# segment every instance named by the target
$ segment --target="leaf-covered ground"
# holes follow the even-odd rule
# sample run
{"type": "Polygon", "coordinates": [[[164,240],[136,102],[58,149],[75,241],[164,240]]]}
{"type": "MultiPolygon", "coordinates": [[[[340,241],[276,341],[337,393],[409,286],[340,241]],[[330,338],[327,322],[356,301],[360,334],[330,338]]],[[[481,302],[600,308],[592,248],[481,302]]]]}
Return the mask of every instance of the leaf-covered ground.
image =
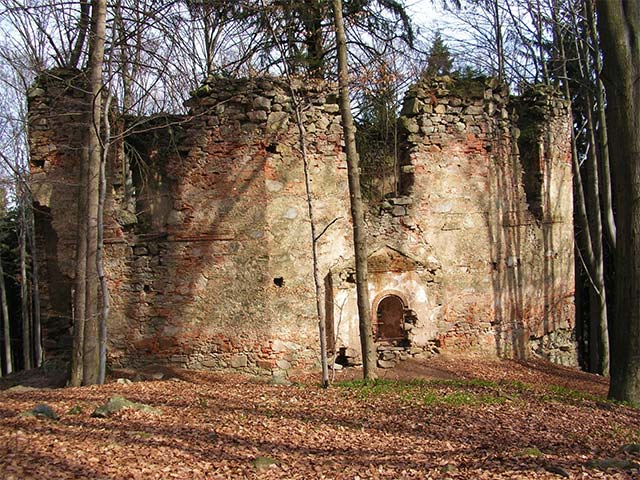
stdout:
{"type": "Polygon", "coordinates": [[[336,384],[328,390],[320,389],[315,376],[302,376],[291,386],[272,386],[265,380],[234,375],[179,371],[171,378],[122,384],[66,389],[3,390],[0,394],[0,478],[183,479],[225,478],[342,479],[392,478],[469,479],[639,478],[640,411],[605,401],[607,385],[601,378],[541,362],[522,363],[464,358],[436,357],[428,360],[403,362],[397,370],[380,372],[386,377],[374,386],[363,386],[357,379],[359,370],[336,372],[336,384]],[[116,395],[160,409],[162,414],[125,409],[104,418],[90,417],[94,410],[116,395]],[[47,403],[60,417],[58,421],[19,415],[38,404],[47,403]]]}

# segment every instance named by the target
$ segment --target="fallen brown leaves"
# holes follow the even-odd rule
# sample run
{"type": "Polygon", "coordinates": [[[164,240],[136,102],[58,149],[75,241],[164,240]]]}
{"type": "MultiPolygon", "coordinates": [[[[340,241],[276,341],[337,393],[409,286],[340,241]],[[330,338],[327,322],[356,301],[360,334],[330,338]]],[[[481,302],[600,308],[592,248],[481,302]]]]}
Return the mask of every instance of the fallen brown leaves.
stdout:
{"type": "MultiPolygon", "coordinates": [[[[605,402],[606,383],[598,377],[540,362],[521,364],[513,362],[438,357],[421,363],[405,363],[377,386],[365,387],[350,381],[324,391],[308,376],[292,387],[272,386],[260,380],[240,376],[183,371],[170,380],[51,390],[0,391],[0,478],[185,479],[238,478],[329,479],[409,478],[432,479],[475,479],[640,478],[640,471],[619,466],[621,460],[631,464],[639,460],[634,450],[622,451],[624,444],[640,443],[640,411],[605,402]],[[122,410],[106,418],[91,418],[91,412],[116,394],[161,409],[161,416],[133,410],[122,410]],[[41,403],[49,404],[60,417],[59,422],[18,415],[41,403]],[[616,459],[611,469],[594,466],[593,459],[616,459]]],[[[339,372],[336,381],[359,374],[339,372]]]]}

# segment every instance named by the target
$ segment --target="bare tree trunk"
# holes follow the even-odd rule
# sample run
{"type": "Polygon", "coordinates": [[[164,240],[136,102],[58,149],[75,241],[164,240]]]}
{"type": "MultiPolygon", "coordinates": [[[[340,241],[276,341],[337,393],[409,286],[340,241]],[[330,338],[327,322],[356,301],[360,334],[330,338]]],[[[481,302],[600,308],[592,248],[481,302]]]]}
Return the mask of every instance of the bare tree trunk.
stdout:
{"type": "Polygon", "coordinates": [[[368,285],[366,233],[364,218],[364,210],[360,187],[359,162],[355,139],[355,128],[352,115],[349,96],[347,51],[341,0],[333,0],[334,21],[336,32],[336,41],[338,56],[338,65],[340,104],[346,152],[352,220],[353,226],[355,258],[357,300],[359,319],[359,327],[362,355],[364,380],[368,382],[377,379],[375,348],[373,340],[368,285]]]}
{"type": "Polygon", "coordinates": [[[3,351],[5,362],[5,374],[9,374],[13,372],[12,353],[11,345],[10,322],[5,283],[4,271],[1,259],[0,260],[0,302],[2,310],[3,328],[3,338],[4,340],[3,351]]]}
{"type": "Polygon", "coordinates": [[[33,202],[29,201],[30,208],[27,213],[28,221],[28,238],[29,248],[31,255],[31,296],[33,309],[32,313],[34,352],[34,363],[36,367],[41,367],[43,360],[40,307],[39,276],[37,252],[35,238],[35,225],[33,211],[33,202]]]}
{"type": "Polygon", "coordinates": [[[102,156],[100,133],[102,112],[102,76],[106,30],[106,0],[93,0],[92,5],[92,22],[89,57],[89,82],[92,104],[87,142],[88,148],[87,209],[87,241],[86,268],[86,299],[85,326],[83,352],[83,384],[88,385],[98,383],[100,358],[99,343],[99,322],[97,293],[98,287],[97,259],[98,241],[98,220],[100,180],[100,167],[102,156]]]}
{"type": "Polygon", "coordinates": [[[609,147],[608,142],[606,111],[606,107],[604,87],[601,76],[602,70],[599,41],[596,30],[595,17],[592,0],[584,0],[585,14],[587,18],[596,78],[596,103],[598,119],[599,152],[599,161],[600,169],[599,173],[602,222],[605,236],[611,247],[615,251],[616,239],[616,230],[613,207],[611,181],[609,147]]]}
{"type": "MultiPolygon", "coordinates": [[[[597,372],[600,361],[600,354],[599,341],[597,333],[599,331],[597,317],[594,320],[594,312],[598,311],[595,300],[599,297],[599,290],[594,279],[598,277],[596,266],[596,256],[594,252],[587,210],[587,203],[580,168],[575,130],[571,128],[571,138],[574,192],[575,232],[576,248],[586,273],[589,279],[589,340],[588,363],[590,371],[597,372]]],[[[557,30],[557,23],[554,27],[554,35],[558,46],[563,80],[562,84],[565,96],[568,100],[572,99],[568,81],[567,62],[564,42],[557,30]]],[[[576,276],[576,281],[580,280],[576,276]]],[[[576,289],[580,287],[577,284],[576,289]]]]}
{"type": "Polygon", "coordinates": [[[90,1],[80,1],[80,17],[78,21],[78,29],[76,38],[68,63],[68,67],[73,68],[77,68],[81,57],[85,42],[90,20],[90,1]]]}
{"type": "Polygon", "coordinates": [[[593,356],[595,360],[591,365],[592,371],[605,376],[609,376],[609,341],[605,282],[604,277],[604,271],[603,236],[600,206],[599,181],[596,146],[593,121],[591,111],[592,106],[589,97],[585,97],[585,110],[587,117],[587,128],[589,147],[587,154],[587,209],[589,213],[589,223],[591,243],[594,258],[593,275],[594,288],[590,289],[590,312],[591,322],[590,335],[595,341],[593,351],[598,350],[593,356]]]}
{"type": "Polygon", "coordinates": [[[70,386],[81,386],[83,377],[84,328],[85,322],[86,300],[86,268],[87,246],[87,224],[86,220],[87,204],[88,153],[88,149],[86,145],[82,148],[78,192],[78,205],[77,222],[78,226],[76,248],[76,257],[73,304],[73,340],[70,379],[70,386]]]}
{"type": "Polygon", "coordinates": [[[550,79],[546,61],[545,60],[545,44],[543,40],[543,36],[544,32],[543,29],[542,12],[540,2],[540,0],[536,0],[535,22],[535,26],[536,42],[538,45],[540,60],[540,64],[542,71],[542,82],[547,85],[550,83],[550,79]]]}
{"type": "Polygon", "coordinates": [[[109,148],[109,142],[111,130],[109,118],[109,114],[112,97],[110,93],[108,93],[104,109],[104,142],[102,148],[102,153],[100,167],[100,173],[98,211],[98,221],[97,225],[98,231],[97,245],[96,266],[98,276],[101,295],[101,313],[99,319],[99,361],[98,384],[104,384],[106,377],[106,359],[107,325],[110,308],[110,302],[108,286],[104,270],[104,262],[103,258],[104,246],[104,207],[106,196],[106,165],[109,148]]]}
{"type": "MultiPolygon", "coordinates": [[[[576,220],[576,239],[580,256],[589,279],[589,371],[607,376],[609,372],[609,343],[606,292],[604,277],[604,260],[602,240],[602,226],[600,208],[596,143],[594,133],[594,126],[591,113],[592,105],[589,98],[583,96],[583,109],[587,118],[587,139],[588,145],[586,165],[587,177],[586,189],[583,187],[582,176],[577,151],[575,131],[572,130],[572,155],[574,170],[574,201],[576,220]]],[[[589,60],[585,47],[585,39],[576,37],[575,42],[578,55],[577,61],[582,80],[588,82],[589,60]]],[[[568,81],[564,42],[557,30],[558,26],[554,25],[554,35],[559,48],[565,97],[572,99],[568,81]]]]}
{"type": "MultiPolygon", "coordinates": [[[[316,300],[316,311],[319,329],[322,382],[323,388],[327,388],[329,384],[327,350],[327,340],[325,318],[325,312],[323,307],[322,286],[322,280],[319,269],[317,248],[318,242],[317,228],[313,206],[313,200],[309,167],[306,143],[306,133],[301,113],[302,106],[296,92],[290,69],[285,61],[283,64],[294,106],[295,117],[299,136],[299,141],[303,162],[303,166],[305,181],[305,188],[309,219],[312,250],[312,263],[316,300]]],[[[270,32],[283,57],[285,56],[284,46],[280,43],[274,29],[270,25],[270,32]]],[[[264,8],[264,1],[260,4],[264,8]]]]}
{"type": "Polygon", "coordinates": [[[493,17],[494,26],[493,24],[495,37],[498,66],[498,79],[501,84],[504,81],[505,73],[504,42],[502,28],[502,23],[500,15],[498,0],[493,0],[491,4],[491,13],[493,17]]]}
{"type": "Polygon", "coordinates": [[[607,91],[607,112],[609,144],[614,185],[617,230],[615,262],[616,287],[615,296],[615,308],[616,316],[611,323],[611,376],[609,396],[614,399],[640,406],[640,234],[640,143],[640,61],[640,3],[626,0],[601,0],[596,3],[598,18],[598,24],[604,61],[602,76],[607,91]]]}
{"type": "Polygon", "coordinates": [[[22,329],[23,368],[26,370],[33,368],[32,357],[32,353],[30,307],[29,284],[27,270],[27,250],[26,246],[27,240],[26,230],[27,226],[25,210],[26,206],[26,201],[24,187],[21,183],[19,187],[20,191],[20,234],[19,238],[21,290],[21,307],[22,329]]]}
{"type": "MultiPolygon", "coordinates": [[[[600,184],[598,164],[598,150],[595,137],[595,127],[592,114],[593,108],[592,100],[589,92],[585,92],[581,97],[583,101],[583,109],[586,120],[586,130],[588,147],[586,161],[587,186],[586,191],[586,205],[593,256],[592,277],[593,287],[590,291],[590,336],[593,342],[590,349],[591,365],[591,371],[605,376],[609,375],[609,340],[606,295],[606,288],[604,278],[604,262],[602,216],[600,206],[600,184]]],[[[582,36],[575,38],[578,49],[577,61],[583,82],[589,83],[592,70],[591,60],[588,50],[587,44],[590,39],[588,31],[583,31],[582,36]]]]}
{"type": "Polygon", "coordinates": [[[304,171],[308,214],[310,222],[312,247],[313,271],[316,301],[316,309],[319,329],[322,383],[323,388],[327,388],[329,384],[327,352],[327,344],[325,318],[322,291],[322,279],[319,271],[317,245],[318,241],[316,224],[312,200],[313,200],[312,194],[308,159],[305,136],[305,131],[298,100],[291,88],[294,99],[296,120],[299,133],[299,140],[302,154],[304,171]]]}

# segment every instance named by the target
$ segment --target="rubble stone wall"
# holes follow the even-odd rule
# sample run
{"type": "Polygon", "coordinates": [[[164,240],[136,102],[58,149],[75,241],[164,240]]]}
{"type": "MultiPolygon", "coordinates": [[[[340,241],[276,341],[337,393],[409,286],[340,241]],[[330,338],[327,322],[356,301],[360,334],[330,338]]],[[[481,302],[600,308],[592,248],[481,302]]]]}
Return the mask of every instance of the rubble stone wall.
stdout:
{"type": "MultiPolygon", "coordinates": [[[[536,354],[567,365],[576,365],[574,329],[574,280],[570,119],[567,105],[546,88],[539,88],[520,98],[510,98],[507,91],[491,80],[462,82],[445,76],[430,83],[417,84],[408,90],[399,122],[402,141],[398,169],[400,190],[373,208],[368,220],[372,260],[383,251],[408,265],[400,269],[391,264],[385,269],[396,281],[379,282],[380,273],[371,273],[369,287],[373,297],[394,289],[410,299],[406,307],[416,313],[417,320],[408,337],[412,352],[450,350],[479,352],[521,358],[536,354]],[[411,273],[411,279],[391,274],[399,270],[411,273]]],[[[356,315],[355,287],[342,279],[340,267],[335,280],[338,315],[349,317],[356,315]]],[[[357,331],[345,327],[339,332],[344,344],[355,345],[357,331]]],[[[381,347],[381,358],[388,353],[381,347]]]]}
{"type": "MultiPolygon", "coordinates": [[[[193,94],[188,115],[113,119],[114,131],[128,134],[114,137],[108,164],[108,194],[105,218],[105,263],[111,298],[108,357],[114,367],[160,363],[193,368],[232,368],[274,373],[311,365],[318,360],[318,332],[303,158],[310,174],[311,197],[318,232],[328,227],[318,242],[318,256],[332,347],[353,350],[359,346],[352,271],[352,241],[345,162],[337,100],[331,87],[321,82],[294,85],[296,97],[284,81],[264,78],[244,80],[212,79],[193,94]]],[[[395,290],[412,314],[407,352],[418,353],[436,347],[515,356],[537,354],[572,364],[573,264],[571,209],[571,172],[568,160],[568,116],[565,104],[544,93],[515,103],[499,88],[481,81],[462,87],[446,79],[410,89],[400,122],[404,141],[400,165],[401,191],[373,208],[367,220],[370,236],[370,286],[372,302],[395,290]]],[[[57,71],[41,76],[29,93],[31,156],[41,261],[46,348],[50,355],[69,354],[77,179],[86,106],[79,72],[57,71]]]]}

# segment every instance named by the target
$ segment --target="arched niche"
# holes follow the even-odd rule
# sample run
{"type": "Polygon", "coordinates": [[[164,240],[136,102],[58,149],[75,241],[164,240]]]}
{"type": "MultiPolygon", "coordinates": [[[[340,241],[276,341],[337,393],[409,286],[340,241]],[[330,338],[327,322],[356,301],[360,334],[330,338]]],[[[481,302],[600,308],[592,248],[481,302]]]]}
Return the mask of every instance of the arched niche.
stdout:
{"type": "Polygon", "coordinates": [[[374,337],[374,341],[381,343],[393,343],[401,344],[407,341],[408,333],[404,328],[405,316],[409,306],[405,296],[401,292],[395,291],[385,291],[378,295],[374,300],[372,307],[372,322],[374,337]]]}

